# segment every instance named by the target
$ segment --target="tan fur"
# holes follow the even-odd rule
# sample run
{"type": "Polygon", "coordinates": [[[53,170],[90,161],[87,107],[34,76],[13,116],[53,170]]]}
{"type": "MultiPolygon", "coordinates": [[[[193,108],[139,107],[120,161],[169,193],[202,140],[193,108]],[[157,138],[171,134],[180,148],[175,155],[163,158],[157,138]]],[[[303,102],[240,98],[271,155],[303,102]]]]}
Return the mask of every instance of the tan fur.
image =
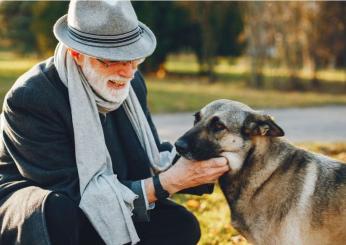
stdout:
{"type": "MultiPolygon", "coordinates": [[[[251,234],[245,234],[243,235],[255,244],[261,244],[265,245],[272,244],[288,245],[295,244],[309,245],[322,244],[346,244],[346,232],[343,231],[346,227],[346,208],[345,204],[346,193],[345,188],[336,195],[343,200],[334,199],[331,204],[336,207],[341,204],[338,212],[333,212],[333,208],[328,209],[322,214],[323,224],[316,227],[311,227],[312,211],[311,197],[315,190],[317,178],[317,165],[313,162],[308,166],[306,175],[304,177],[301,191],[295,204],[297,206],[290,209],[287,215],[281,222],[277,222],[274,217],[267,217],[266,213],[273,211],[273,213],[281,211],[276,209],[276,204],[281,202],[289,192],[293,192],[289,188],[292,180],[297,179],[293,171],[288,171],[284,176],[271,177],[270,181],[266,184],[265,190],[259,195],[255,195],[256,191],[273,173],[277,168],[281,161],[280,156],[271,156],[267,160],[265,168],[258,166],[253,168],[248,176],[249,181],[249,185],[243,189],[242,196],[237,201],[234,211],[241,212],[251,227],[251,234]]],[[[265,152],[268,147],[268,140],[263,137],[257,137],[253,141],[257,147],[255,153],[259,158],[263,158],[265,152]]],[[[237,229],[237,223],[233,224],[237,229]]]]}

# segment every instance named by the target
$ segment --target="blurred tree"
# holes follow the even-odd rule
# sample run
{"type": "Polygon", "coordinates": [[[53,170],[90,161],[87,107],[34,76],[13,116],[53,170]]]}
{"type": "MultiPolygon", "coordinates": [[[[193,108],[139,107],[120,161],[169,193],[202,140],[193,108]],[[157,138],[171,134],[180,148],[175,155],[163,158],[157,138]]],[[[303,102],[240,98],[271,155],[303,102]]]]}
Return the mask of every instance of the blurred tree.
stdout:
{"type": "Polygon", "coordinates": [[[27,52],[27,53],[32,52],[35,48],[35,38],[33,34],[27,31],[30,29],[30,24],[32,16],[32,6],[33,6],[31,2],[2,2],[0,5],[0,17],[1,15],[0,23],[0,27],[1,39],[8,39],[11,43],[14,50],[24,53],[27,52]]]}
{"type": "Polygon", "coordinates": [[[188,12],[174,2],[164,2],[140,1],[132,3],[137,14],[139,20],[149,26],[157,37],[157,47],[153,55],[149,57],[147,61],[143,64],[142,69],[149,71],[156,71],[161,67],[169,53],[176,52],[187,47],[194,42],[195,25],[189,21],[188,12]]]}
{"type": "Polygon", "coordinates": [[[311,84],[314,88],[319,85],[317,78],[317,70],[323,67],[335,67],[340,66],[345,67],[346,55],[345,45],[346,43],[345,31],[346,21],[346,4],[341,2],[246,2],[245,21],[245,33],[247,38],[248,44],[247,50],[251,58],[251,78],[249,82],[249,86],[259,87],[263,86],[263,82],[262,69],[266,63],[273,63],[277,66],[285,67],[289,73],[289,82],[284,87],[300,90],[305,89],[305,86],[299,78],[299,71],[302,69],[308,69],[313,73],[311,84]]]}
{"type": "Polygon", "coordinates": [[[2,2],[0,5],[0,12],[1,20],[0,32],[2,36],[11,42],[13,50],[22,53],[35,53],[41,56],[54,53],[53,52],[57,42],[52,32],[52,27],[57,19],[67,12],[68,2],[56,2],[52,1],[46,2],[39,2],[20,1],[18,2],[2,2]]]}
{"type": "Polygon", "coordinates": [[[245,35],[247,38],[247,51],[251,59],[251,76],[249,81],[248,79],[248,85],[252,87],[259,88],[263,87],[263,76],[262,71],[267,55],[271,42],[269,33],[265,31],[268,21],[268,15],[263,15],[266,7],[265,3],[261,2],[254,2],[252,3],[247,3],[243,6],[245,6],[245,35]]]}
{"type": "MultiPolygon", "coordinates": [[[[154,71],[160,68],[169,53],[189,50],[195,53],[199,61],[202,74],[208,74],[212,81],[214,77],[213,71],[217,56],[235,56],[241,54],[244,45],[239,43],[238,38],[243,29],[243,24],[239,7],[239,3],[229,2],[196,2],[192,3],[176,2],[132,2],[139,19],[150,27],[157,36],[158,43],[156,51],[143,65],[146,70],[154,71]]],[[[52,53],[57,42],[52,33],[52,27],[55,21],[67,11],[68,2],[42,1],[21,1],[17,2],[1,2],[0,7],[1,24],[0,30],[1,35],[11,41],[14,50],[24,53],[28,53],[35,52],[42,56],[52,53]]]]}
{"type": "Polygon", "coordinates": [[[220,2],[195,2],[191,3],[187,2],[133,2],[133,4],[139,19],[150,27],[156,35],[158,42],[156,52],[144,64],[148,70],[158,69],[160,65],[164,62],[168,54],[174,52],[190,50],[195,53],[200,64],[201,74],[207,74],[212,81],[215,77],[213,72],[216,56],[221,56],[238,55],[242,52],[244,45],[238,42],[238,37],[243,29],[243,24],[238,3],[220,2]]]}
{"type": "Polygon", "coordinates": [[[189,40],[192,40],[191,48],[197,56],[200,66],[200,70],[201,74],[207,74],[210,81],[214,81],[215,77],[214,68],[217,56],[236,56],[242,53],[244,46],[245,45],[239,42],[239,36],[243,29],[243,22],[238,2],[210,2],[206,1],[204,2],[178,2],[177,4],[183,7],[189,12],[190,20],[197,27],[194,32],[188,34],[195,36],[189,40]]]}
{"type": "MultiPolygon", "coordinates": [[[[311,28],[307,18],[308,17],[307,12],[310,7],[308,4],[297,2],[289,2],[287,3],[278,3],[268,4],[268,9],[273,17],[274,26],[273,26],[275,35],[280,34],[282,35],[282,42],[281,42],[283,53],[280,54],[282,63],[288,69],[289,75],[290,88],[297,90],[303,90],[304,88],[302,83],[298,75],[299,71],[303,66],[304,54],[305,49],[308,42],[308,36],[311,32],[311,28]]],[[[280,43],[275,42],[277,49],[279,44],[280,43]]]]}
{"type": "Polygon", "coordinates": [[[300,2],[249,2],[247,4],[246,19],[247,29],[246,34],[248,42],[248,52],[251,58],[251,78],[249,82],[249,86],[262,87],[264,84],[262,73],[262,69],[266,63],[274,63],[278,66],[283,66],[289,71],[289,87],[295,89],[301,90],[303,88],[298,76],[298,72],[303,65],[304,61],[308,59],[308,36],[311,31],[311,27],[307,13],[308,5],[300,2]]]}
{"type": "Polygon", "coordinates": [[[312,63],[313,76],[312,83],[314,86],[318,86],[319,82],[316,75],[318,70],[323,67],[335,68],[340,67],[346,68],[346,4],[343,2],[318,2],[316,5],[316,13],[312,23],[313,29],[312,35],[310,37],[309,53],[311,57],[312,63]]]}
{"type": "Polygon", "coordinates": [[[40,1],[35,3],[35,5],[32,10],[32,19],[30,27],[30,31],[35,34],[35,40],[37,49],[40,55],[51,55],[54,50],[56,46],[57,42],[52,31],[53,30],[53,26],[57,19],[66,14],[68,7],[68,2],[44,1],[40,1]]]}

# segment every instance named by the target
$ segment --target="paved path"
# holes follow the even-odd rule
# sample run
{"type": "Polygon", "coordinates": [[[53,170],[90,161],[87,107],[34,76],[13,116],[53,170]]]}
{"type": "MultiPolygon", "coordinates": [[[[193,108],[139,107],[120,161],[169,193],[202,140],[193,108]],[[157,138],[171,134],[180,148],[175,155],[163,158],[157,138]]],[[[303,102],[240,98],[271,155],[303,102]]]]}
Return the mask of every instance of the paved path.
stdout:
{"type": "MultiPolygon", "coordinates": [[[[293,142],[314,141],[328,142],[339,141],[346,141],[346,106],[327,106],[323,107],[303,108],[277,109],[264,109],[264,111],[275,117],[276,122],[283,128],[286,134],[286,138],[293,142]]],[[[181,135],[192,126],[193,120],[192,113],[177,113],[175,114],[166,114],[154,115],[153,119],[156,124],[161,138],[173,142],[181,135]]]]}

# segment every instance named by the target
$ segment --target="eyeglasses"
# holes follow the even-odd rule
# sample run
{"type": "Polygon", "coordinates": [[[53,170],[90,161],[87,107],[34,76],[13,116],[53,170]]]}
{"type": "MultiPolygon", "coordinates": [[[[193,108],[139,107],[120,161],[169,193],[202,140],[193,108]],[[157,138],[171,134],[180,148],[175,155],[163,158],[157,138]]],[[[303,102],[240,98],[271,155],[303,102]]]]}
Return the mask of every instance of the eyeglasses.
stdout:
{"type": "Polygon", "coordinates": [[[110,66],[117,65],[121,64],[122,65],[130,64],[136,66],[136,67],[142,63],[144,62],[145,58],[138,59],[129,61],[109,61],[96,58],[96,60],[103,64],[106,68],[109,68],[110,66]]]}

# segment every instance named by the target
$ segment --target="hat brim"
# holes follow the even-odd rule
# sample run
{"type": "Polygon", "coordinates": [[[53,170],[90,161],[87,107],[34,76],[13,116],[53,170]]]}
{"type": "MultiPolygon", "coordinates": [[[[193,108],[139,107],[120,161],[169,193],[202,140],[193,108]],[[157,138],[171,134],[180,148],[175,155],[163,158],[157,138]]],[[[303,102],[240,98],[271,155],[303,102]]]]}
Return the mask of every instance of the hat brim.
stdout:
{"type": "Polygon", "coordinates": [[[156,39],[153,33],[146,25],[139,21],[139,26],[143,31],[140,38],[136,41],[132,43],[125,46],[115,47],[97,47],[88,45],[77,41],[71,38],[69,34],[68,34],[67,15],[63,15],[55,24],[53,30],[55,37],[62,43],[66,46],[86,55],[103,59],[110,60],[115,60],[124,61],[133,60],[137,59],[144,58],[151,55],[154,51],[156,47],[156,39]]]}

